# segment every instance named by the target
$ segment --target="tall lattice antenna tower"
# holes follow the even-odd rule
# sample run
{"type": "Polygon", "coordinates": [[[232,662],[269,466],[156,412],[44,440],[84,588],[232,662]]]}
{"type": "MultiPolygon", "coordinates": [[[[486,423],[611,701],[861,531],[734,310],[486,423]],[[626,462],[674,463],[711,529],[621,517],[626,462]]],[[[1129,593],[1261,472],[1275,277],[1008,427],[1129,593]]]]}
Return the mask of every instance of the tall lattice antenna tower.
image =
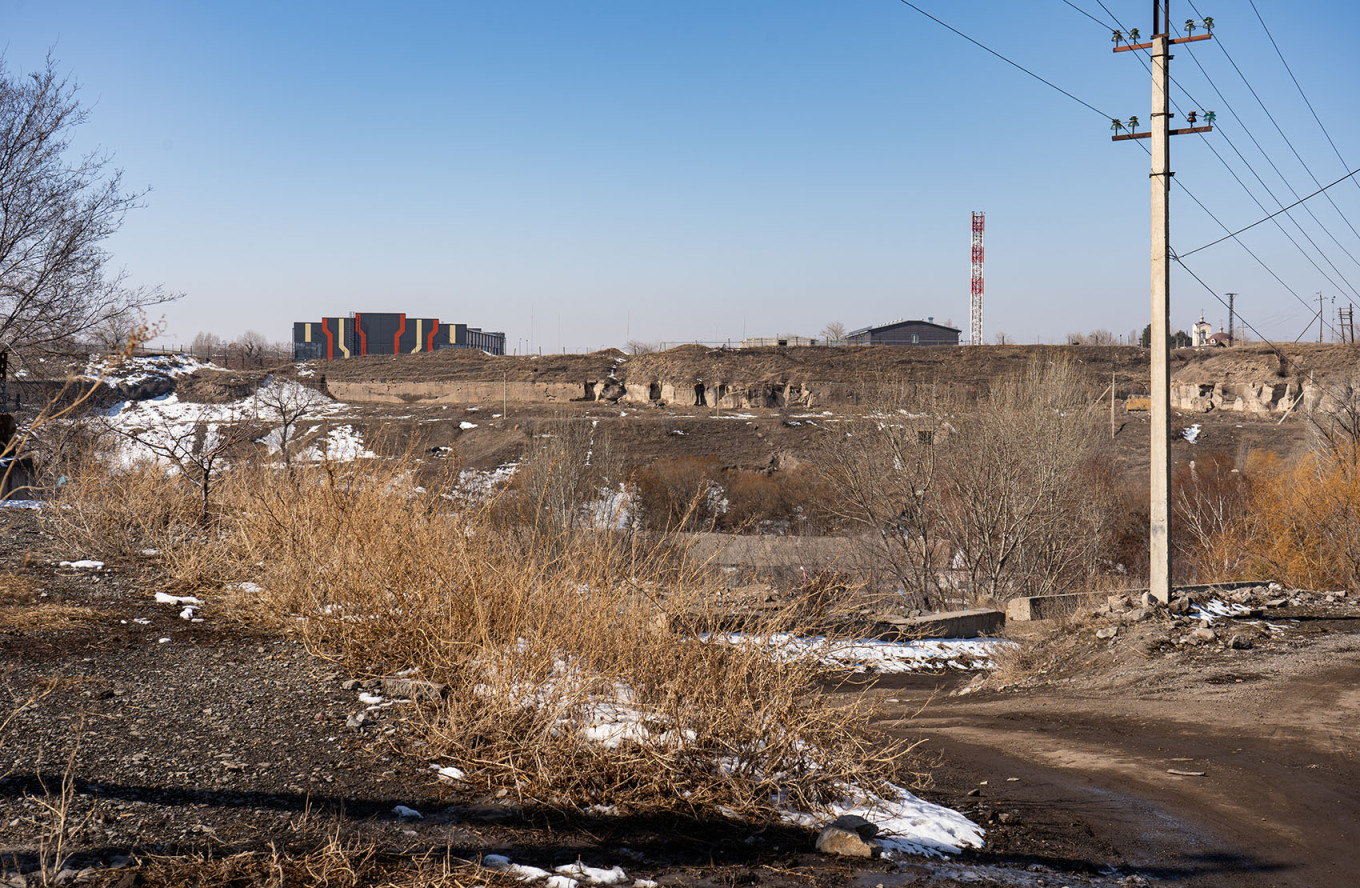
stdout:
{"type": "Polygon", "coordinates": [[[983,343],[983,298],[984,282],[983,273],[985,212],[972,212],[972,234],[971,265],[970,344],[979,345],[983,343]]]}

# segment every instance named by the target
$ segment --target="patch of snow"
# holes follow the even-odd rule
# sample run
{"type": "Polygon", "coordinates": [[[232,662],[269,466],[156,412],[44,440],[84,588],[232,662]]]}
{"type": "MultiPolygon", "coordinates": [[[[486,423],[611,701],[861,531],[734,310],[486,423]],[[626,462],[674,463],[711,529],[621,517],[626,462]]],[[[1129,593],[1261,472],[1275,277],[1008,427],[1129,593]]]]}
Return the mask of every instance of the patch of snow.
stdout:
{"type": "Polygon", "coordinates": [[[108,385],[118,387],[132,387],[150,382],[156,379],[173,378],[191,374],[201,369],[221,369],[212,364],[181,354],[122,358],[122,356],[91,356],[82,374],[85,379],[101,379],[108,385]]]}
{"type": "MultiPolygon", "coordinates": [[[[980,848],[983,844],[983,830],[963,815],[949,808],[922,800],[903,787],[889,784],[895,798],[887,799],[853,787],[845,787],[847,797],[829,807],[833,817],[848,814],[861,816],[880,827],[880,833],[875,837],[883,845],[885,857],[891,858],[901,855],[918,855],[936,858],[958,853],[965,848],[980,848]]],[[[812,827],[821,822],[822,818],[801,812],[786,814],[786,821],[812,827]]]]}
{"type": "Polygon", "coordinates": [[[449,781],[464,781],[466,777],[465,773],[459,768],[452,766],[444,766],[432,765],[439,779],[449,781]]]}
{"type": "Polygon", "coordinates": [[[514,475],[518,467],[518,463],[508,463],[489,471],[481,471],[473,469],[465,469],[459,472],[457,484],[458,491],[464,496],[474,501],[488,498],[503,488],[514,475]]]}
{"type": "Polygon", "coordinates": [[[155,603],[178,605],[202,605],[204,601],[194,596],[173,596],[163,592],[156,592],[154,597],[155,603]]]}
{"type": "Polygon", "coordinates": [[[423,815],[416,810],[400,804],[395,806],[392,810],[399,818],[408,819],[423,819],[423,815]]]}
{"type": "Polygon", "coordinates": [[[1191,617],[1203,621],[1206,625],[1214,622],[1216,618],[1228,618],[1248,615],[1252,611],[1251,607],[1245,604],[1227,603],[1217,599],[1213,599],[1202,605],[1196,604],[1191,606],[1191,617]]]}
{"type": "Polygon", "coordinates": [[[1189,444],[1196,444],[1201,432],[1201,425],[1197,423],[1183,430],[1182,436],[1189,444]]]}
{"type": "Polygon", "coordinates": [[[506,873],[517,878],[521,881],[533,881],[539,879],[546,879],[552,875],[549,871],[535,867],[513,863],[504,855],[490,854],[484,856],[481,862],[482,866],[493,871],[506,873]]]}
{"type": "Polygon", "coordinates": [[[383,702],[383,698],[382,696],[365,693],[359,693],[359,701],[367,705],[374,705],[383,702]]]}
{"type": "Polygon", "coordinates": [[[191,605],[183,608],[179,615],[180,618],[186,620],[193,620],[197,609],[191,605]]]}
{"type": "Polygon", "coordinates": [[[100,561],[85,559],[74,561],[63,561],[59,563],[59,567],[70,569],[85,570],[99,570],[104,568],[104,562],[100,561]]]}
{"type": "Polygon", "coordinates": [[[248,581],[233,584],[229,587],[250,594],[257,594],[264,591],[263,587],[253,582],[248,581]]]}
{"type": "Polygon", "coordinates": [[[556,872],[574,879],[585,881],[589,884],[608,885],[618,884],[627,880],[627,876],[623,869],[617,866],[607,869],[591,867],[577,860],[576,863],[559,866],[555,868],[556,872]]]}
{"type": "Polygon", "coordinates": [[[40,509],[43,505],[41,501],[20,499],[13,499],[9,500],[0,500],[0,508],[33,509],[40,509]]]}
{"type": "Polygon", "coordinates": [[[792,659],[812,658],[829,667],[884,674],[946,671],[951,669],[961,671],[992,668],[992,654],[1003,647],[1012,646],[1013,642],[991,639],[929,639],[901,642],[893,642],[876,639],[854,639],[846,640],[798,636],[780,633],[764,636],[731,633],[708,636],[704,640],[729,644],[752,644],[769,647],[774,656],[792,659]]]}
{"type": "Polygon", "coordinates": [[[167,643],[171,641],[171,637],[162,637],[158,639],[158,643],[161,644],[167,643]]]}
{"type": "Polygon", "coordinates": [[[459,428],[464,431],[477,428],[479,424],[466,421],[461,421],[459,424],[459,428]]]}
{"type": "Polygon", "coordinates": [[[134,618],[132,622],[143,625],[147,625],[153,622],[149,619],[145,618],[134,618]]]}

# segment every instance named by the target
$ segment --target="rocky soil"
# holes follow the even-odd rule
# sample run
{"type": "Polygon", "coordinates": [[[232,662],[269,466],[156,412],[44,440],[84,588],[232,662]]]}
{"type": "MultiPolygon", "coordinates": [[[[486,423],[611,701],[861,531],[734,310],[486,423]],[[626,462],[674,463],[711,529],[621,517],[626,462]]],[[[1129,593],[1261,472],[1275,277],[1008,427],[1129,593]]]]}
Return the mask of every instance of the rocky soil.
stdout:
{"type": "Polygon", "coordinates": [[[54,553],[30,510],[0,510],[0,687],[5,699],[0,747],[0,885],[76,882],[125,886],[171,884],[276,884],[279,867],[311,872],[338,855],[377,867],[369,878],[328,884],[429,884],[431,859],[458,884],[514,884],[493,855],[548,870],[580,863],[603,872],[621,867],[628,885],[939,885],[1113,885],[1123,881],[1088,860],[1040,859],[1017,849],[968,853],[953,861],[851,859],[818,854],[811,830],[612,816],[604,811],[526,809],[512,797],[488,797],[440,778],[429,760],[400,754],[413,707],[367,702],[385,689],[375,677],[348,675],[286,634],[241,624],[218,602],[159,601],[153,554],[131,563],[83,564],[80,553],[54,553]]]}

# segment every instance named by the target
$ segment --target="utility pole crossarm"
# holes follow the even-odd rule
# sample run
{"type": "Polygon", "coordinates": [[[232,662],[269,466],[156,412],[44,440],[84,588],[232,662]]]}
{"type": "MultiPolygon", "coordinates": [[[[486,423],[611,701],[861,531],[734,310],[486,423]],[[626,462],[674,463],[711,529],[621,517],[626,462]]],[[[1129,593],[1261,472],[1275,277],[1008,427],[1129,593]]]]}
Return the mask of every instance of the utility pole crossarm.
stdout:
{"type": "MultiPolygon", "coordinates": [[[[1212,125],[1201,126],[1173,129],[1169,130],[1169,134],[1173,136],[1180,135],[1204,133],[1210,132],[1214,129],[1212,125]]],[[[1137,133],[1130,133],[1112,136],[1112,141],[1120,141],[1125,140],[1151,138],[1153,134],[1149,131],[1137,133]]]]}
{"type": "MultiPolygon", "coordinates": [[[[1146,42],[1148,43],[1130,44],[1123,44],[1114,48],[1112,52],[1124,52],[1134,50],[1150,49],[1154,47],[1155,42],[1146,42]]],[[[1201,41],[1211,39],[1213,35],[1210,32],[1205,34],[1172,39],[1168,40],[1168,44],[1178,44],[1201,41]]]]}

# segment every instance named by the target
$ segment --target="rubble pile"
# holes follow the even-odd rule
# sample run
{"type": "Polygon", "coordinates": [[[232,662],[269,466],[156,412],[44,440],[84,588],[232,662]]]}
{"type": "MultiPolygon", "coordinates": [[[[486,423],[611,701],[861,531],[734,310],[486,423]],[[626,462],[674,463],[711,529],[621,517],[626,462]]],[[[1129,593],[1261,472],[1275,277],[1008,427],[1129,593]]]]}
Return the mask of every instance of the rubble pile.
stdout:
{"type": "Polygon", "coordinates": [[[1201,648],[1223,650],[1248,651],[1288,632],[1289,624],[1306,615],[1310,619],[1326,618],[1333,611],[1337,617],[1355,607],[1345,590],[1322,592],[1286,588],[1275,582],[1231,587],[1194,587],[1176,590],[1169,604],[1163,605],[1146,593],[1112,594],[1100,605],[1091,610],[1085,621],[1098,640],[1139,640],[1149,655],[1170,650],[1201,648]]]}

